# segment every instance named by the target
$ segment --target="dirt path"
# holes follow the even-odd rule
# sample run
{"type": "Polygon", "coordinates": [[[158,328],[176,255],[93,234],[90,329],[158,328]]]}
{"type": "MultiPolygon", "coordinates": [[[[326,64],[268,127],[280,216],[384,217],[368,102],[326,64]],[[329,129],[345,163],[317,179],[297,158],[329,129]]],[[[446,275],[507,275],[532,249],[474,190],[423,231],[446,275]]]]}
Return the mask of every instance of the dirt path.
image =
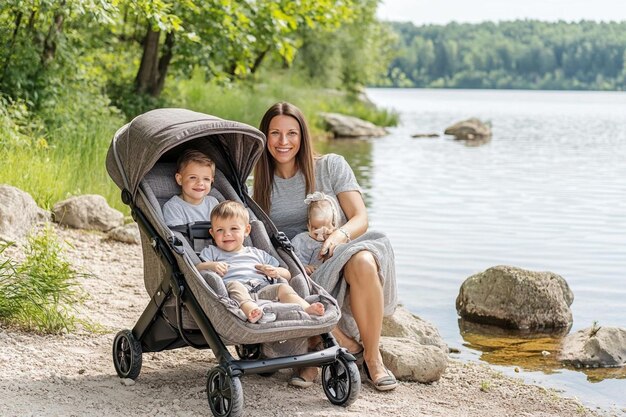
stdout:
{"type": "MultiPolygon", "coordinates": [[[[143,355],[142,371],[136,382],[126,385],[117,376],[112,365],[111,344],[116,332],[125,328],[132,328],[148,301],[143,285],[140,247],[103,240],[100,234],[58,229],[59,235],[74,246],[67,249],[67,256],[75,265],[91,272],[93,276],[81,281],[90,298],[81,309],[81,317],[97,325],[95,331],[82,330],[75,334],[60,336],[41,336],[0,327],[0,416],[127,416],[132,415],[169,416],[211,416],[206,399],[206,373],[216,363],[211,351],[200,351],[189,348],[143,355]]],[[[520,380],[504,376],[484,365],[451,360],[441,380],[431,384],[401,383],[397,390],[381,394],[365,384],[357,401],[348,408],[332,406],[326,398],[320,384],[304,390],[287,385],[289,372],[282,371],[269,378],[252,375],[242,377],[246,416],[486,416],[598,416],[575,400],[563,398],[553,391],[525,384],[520,380]]]]}

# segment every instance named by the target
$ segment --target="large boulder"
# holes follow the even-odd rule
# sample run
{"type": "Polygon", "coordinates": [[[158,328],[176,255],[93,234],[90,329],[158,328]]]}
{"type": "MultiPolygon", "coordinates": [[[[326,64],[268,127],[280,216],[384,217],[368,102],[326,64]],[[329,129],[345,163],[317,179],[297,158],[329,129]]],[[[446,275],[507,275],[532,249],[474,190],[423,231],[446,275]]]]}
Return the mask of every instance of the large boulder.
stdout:
{"type": "Polygon", "coordinates": [[[30,232],[37,223],[50,220],[50,213],[38,207],[33,198],[27,193],[15,187],[1,183],[0,188],[0,240],[10,241],[22,239],[30,232]]]}
{"type": "Polygon", "coordinates": [[[455,136],[457,139],[466,140],[482,139],[490,137],[492,133],[490,125],[476,118],[471,118],[466,120],[460,121],[446,128],[443,134],[455,136]]]}
{"type": "Polygon", "coordinates": [[[392,337],[381,337],[380,349],[384,364],[394,375],[397,379],[407,381],[415,381],[423,383],[429,383],[439,380],[447,366],[447,353],[437,346],[429,345],[423,345],[412,339],[392,337]]]}
{"type": "Polygon", "coordinates": [[[122,213],[110,207],[103,196],[97,195],[81,195],[64,200],[54,205],[53,210],[55,221],[60,224],[79,229],[97,230],[105,232],[123,225],[123,221],[124,217],[122,213]]]}
{"type": "Polygon", "coordinates": [[[320,115],[324,120],[328,128],[333,134],[335,138],[348,137],[378,137],[386,135],[387,131],[382,127],[377,126],[372,123],[355,117],[334,113],[320,113],[320,115]]]}
{"type": "Polygon", "coordinates": [[[595,326],[580,330],[567,336],[563,339],[560,352],[558,358],[561,362],[579,367],[621,367],[626,365],[626,329],[615,327],[595,326]]]}
{"type": "Polygon", "coordinates": [[[139,229],[136,223],[130,223],[125,225],[117,227],[111,230],[107,234],[107,239],[114,240],[130,244],[140,244],[141,242],[140,234],[139,229]]]}
{"type": "Polygon", "coordinates": [[[393,374],[400,380],[415,381],[426,383],[438,380],[446,369],[447,365],[448,346],[441,337],[438,331],[433,325],[413,314],[400,305],[392,316],[384,318],[382,327],[380,349],[383,361],[393,374]]]}
{"type": "Polygon", "coordinates": [[[398,306],[392,316],[384,317],[383,321],[381,334],[382,336],[411,339],[422,345],[430,345],[435,346],[447,353],[448,347],[435,326],[413,314],[403,306],[398,306]]]}
{"type": "Polygon", "coordinates": [[[572,327],[572,314],[569,307],[573,301],[574,296],[567,283],[562,277],[551,272],[536,272],[510,266],[495,266],[466,279],[462,285],[456,301],[456,310],[463,319],[479,323],[490,324],[507,328],[526,330],[546,330],[572,327]]]}

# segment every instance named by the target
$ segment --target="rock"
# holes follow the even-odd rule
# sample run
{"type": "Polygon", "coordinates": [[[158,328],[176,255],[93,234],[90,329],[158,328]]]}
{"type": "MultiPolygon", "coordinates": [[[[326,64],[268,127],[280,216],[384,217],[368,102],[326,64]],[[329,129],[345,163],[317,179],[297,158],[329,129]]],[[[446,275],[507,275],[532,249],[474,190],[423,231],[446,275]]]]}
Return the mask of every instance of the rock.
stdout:
{"type": "Polygon", "coordinates": [[[131,223],[123,226],[117,227],[108,232],[107,237],[109,239],[118,241],[130,244],[140,244],[140,234],[139,229],[136,223],[131,223]]]}
{"type": "Polygon", "coordinates": [[[572,327],[572,314],[569,307],[573,301],[574,296],[567,283],[561,276],[550,272],[538,272],[525,270],[510,266],[495,266],[466,279],[462,285],[456,301],[456,310],[463,319],[474,322],[515,329],[542,330],[572,327]]]}
{"type": "Polygon", "coordinates": [[[423,345],[412,339],[392,337],[381,337],[380,349],[384,364],[399,380],[427,383],[439,380],[447,366],[447,353],[437,346],[427,345],[423,345]]]}
{"type": "Polygon", "coordinates": [[[457,139],[466,140],[470,140],[486,138],[491,136],[491,128],[489,124],[483,122],[476,118],[471,118],[456,123],[446,128],[443,134],[455,136],[457,139]]]}
{"type": "Polygon", "coordinates": [[[387,131],[383,128],[375,125],[372,123],[355,117],[334,113],[320,113],[320,115],[324,120],[329,130],[331,130],[335,138],[346,137],[378,137],[386,135],[387,131]]]}
{"type": "Polygon", "coordinates": [[[392,316],[384,317],[381,334],[382,336],[411,339],[422,345],[430,345],[435,346],[447,353],[449,348],[440,335],[435,326],[413,314],[402,306],[398,306],[392,316]]]}
{"type": "Polygon", "coordinates": [[[626,365],[626,329],[615,327],[607,327],[603,326],[599,327],[594,325],[594,326],[578,331],[567,336],[562,340],[561,351],[557,358],[561,362],[579,367],[621,367],[626,365]]]}
{"type": "Polygon", "coordinates": [[[20,240],[26,236],[33,228],[37,223],[49,221],[51,216],[50,213],[38,207],[33,198],[27,193],[15,187],[1,183],[0,188],[0,240],[11,241],[20,240]]]}
{"type": "Polygon", "coordinates": [[[132,386],[136,383],[135,382],[133,379],[127,378],[122,378],[121,380],[120,378],[120,383],[125,386],[132,386]]]}
{"type": "Polygon", "coordinates": [[[440,134],[436,133],[417,133],[410,136],[413,138],[438,138],[440,134]]]}
{"type": "Polygon", "coordinates": [[[69,198],[55,204],[53,210],[55,221],[60,224],[79,229],[97,230],[105,232],[123,225],[123,214],[117,210],[110,207],[102,196],[98,195],[83,195],[69,198]]]}

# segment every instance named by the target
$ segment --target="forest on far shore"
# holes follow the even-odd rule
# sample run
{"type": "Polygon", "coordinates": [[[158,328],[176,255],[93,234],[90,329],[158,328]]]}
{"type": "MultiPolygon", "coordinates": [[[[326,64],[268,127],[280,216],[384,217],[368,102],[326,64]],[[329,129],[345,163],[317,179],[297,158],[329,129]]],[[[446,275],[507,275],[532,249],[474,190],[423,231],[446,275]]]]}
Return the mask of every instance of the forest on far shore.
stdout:
{"type": "Polygon", "coordinates": [[[458,24],[415,26],[411,23],[390,22],[392,29],[398,36],[398,53],[389,66],[387,76],[380,79],[378,86],[445,88],[592,90],[624,90],[626,86],[626,22],[603,22],[581,21],[576,23],[564,22],[551,23],[532,20],[519,20],[499,23],[487,22],[476,24],[458,24]]]}

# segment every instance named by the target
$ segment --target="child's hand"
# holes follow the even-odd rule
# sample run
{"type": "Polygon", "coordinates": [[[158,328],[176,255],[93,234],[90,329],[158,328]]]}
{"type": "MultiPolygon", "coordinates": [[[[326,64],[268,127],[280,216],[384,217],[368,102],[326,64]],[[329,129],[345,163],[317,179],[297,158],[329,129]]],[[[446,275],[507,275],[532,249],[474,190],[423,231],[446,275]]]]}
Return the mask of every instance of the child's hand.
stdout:
{"type": "Polygon", "coordinates": [[[278,278],[279,276],[278,270],[277,267],[271,266],[273,265],[263,264],[258,264],[254,266],[256,267],[255,268],[265,275],[271,278],[278,278]]]}
{"type": "Polygon", "coordinates": [[[305,265],[305,270],[307,274],[308,275],[310,276],[317,268],[317,266],[311,265],[305,265]]]}
{"type": "Polygon", "coordinates": [[[212,262],[208,269],[210,269],[215,272],[220,276],[223,277],[226,273],[229,267],[227,263],[223,262],[212,262]]]}

